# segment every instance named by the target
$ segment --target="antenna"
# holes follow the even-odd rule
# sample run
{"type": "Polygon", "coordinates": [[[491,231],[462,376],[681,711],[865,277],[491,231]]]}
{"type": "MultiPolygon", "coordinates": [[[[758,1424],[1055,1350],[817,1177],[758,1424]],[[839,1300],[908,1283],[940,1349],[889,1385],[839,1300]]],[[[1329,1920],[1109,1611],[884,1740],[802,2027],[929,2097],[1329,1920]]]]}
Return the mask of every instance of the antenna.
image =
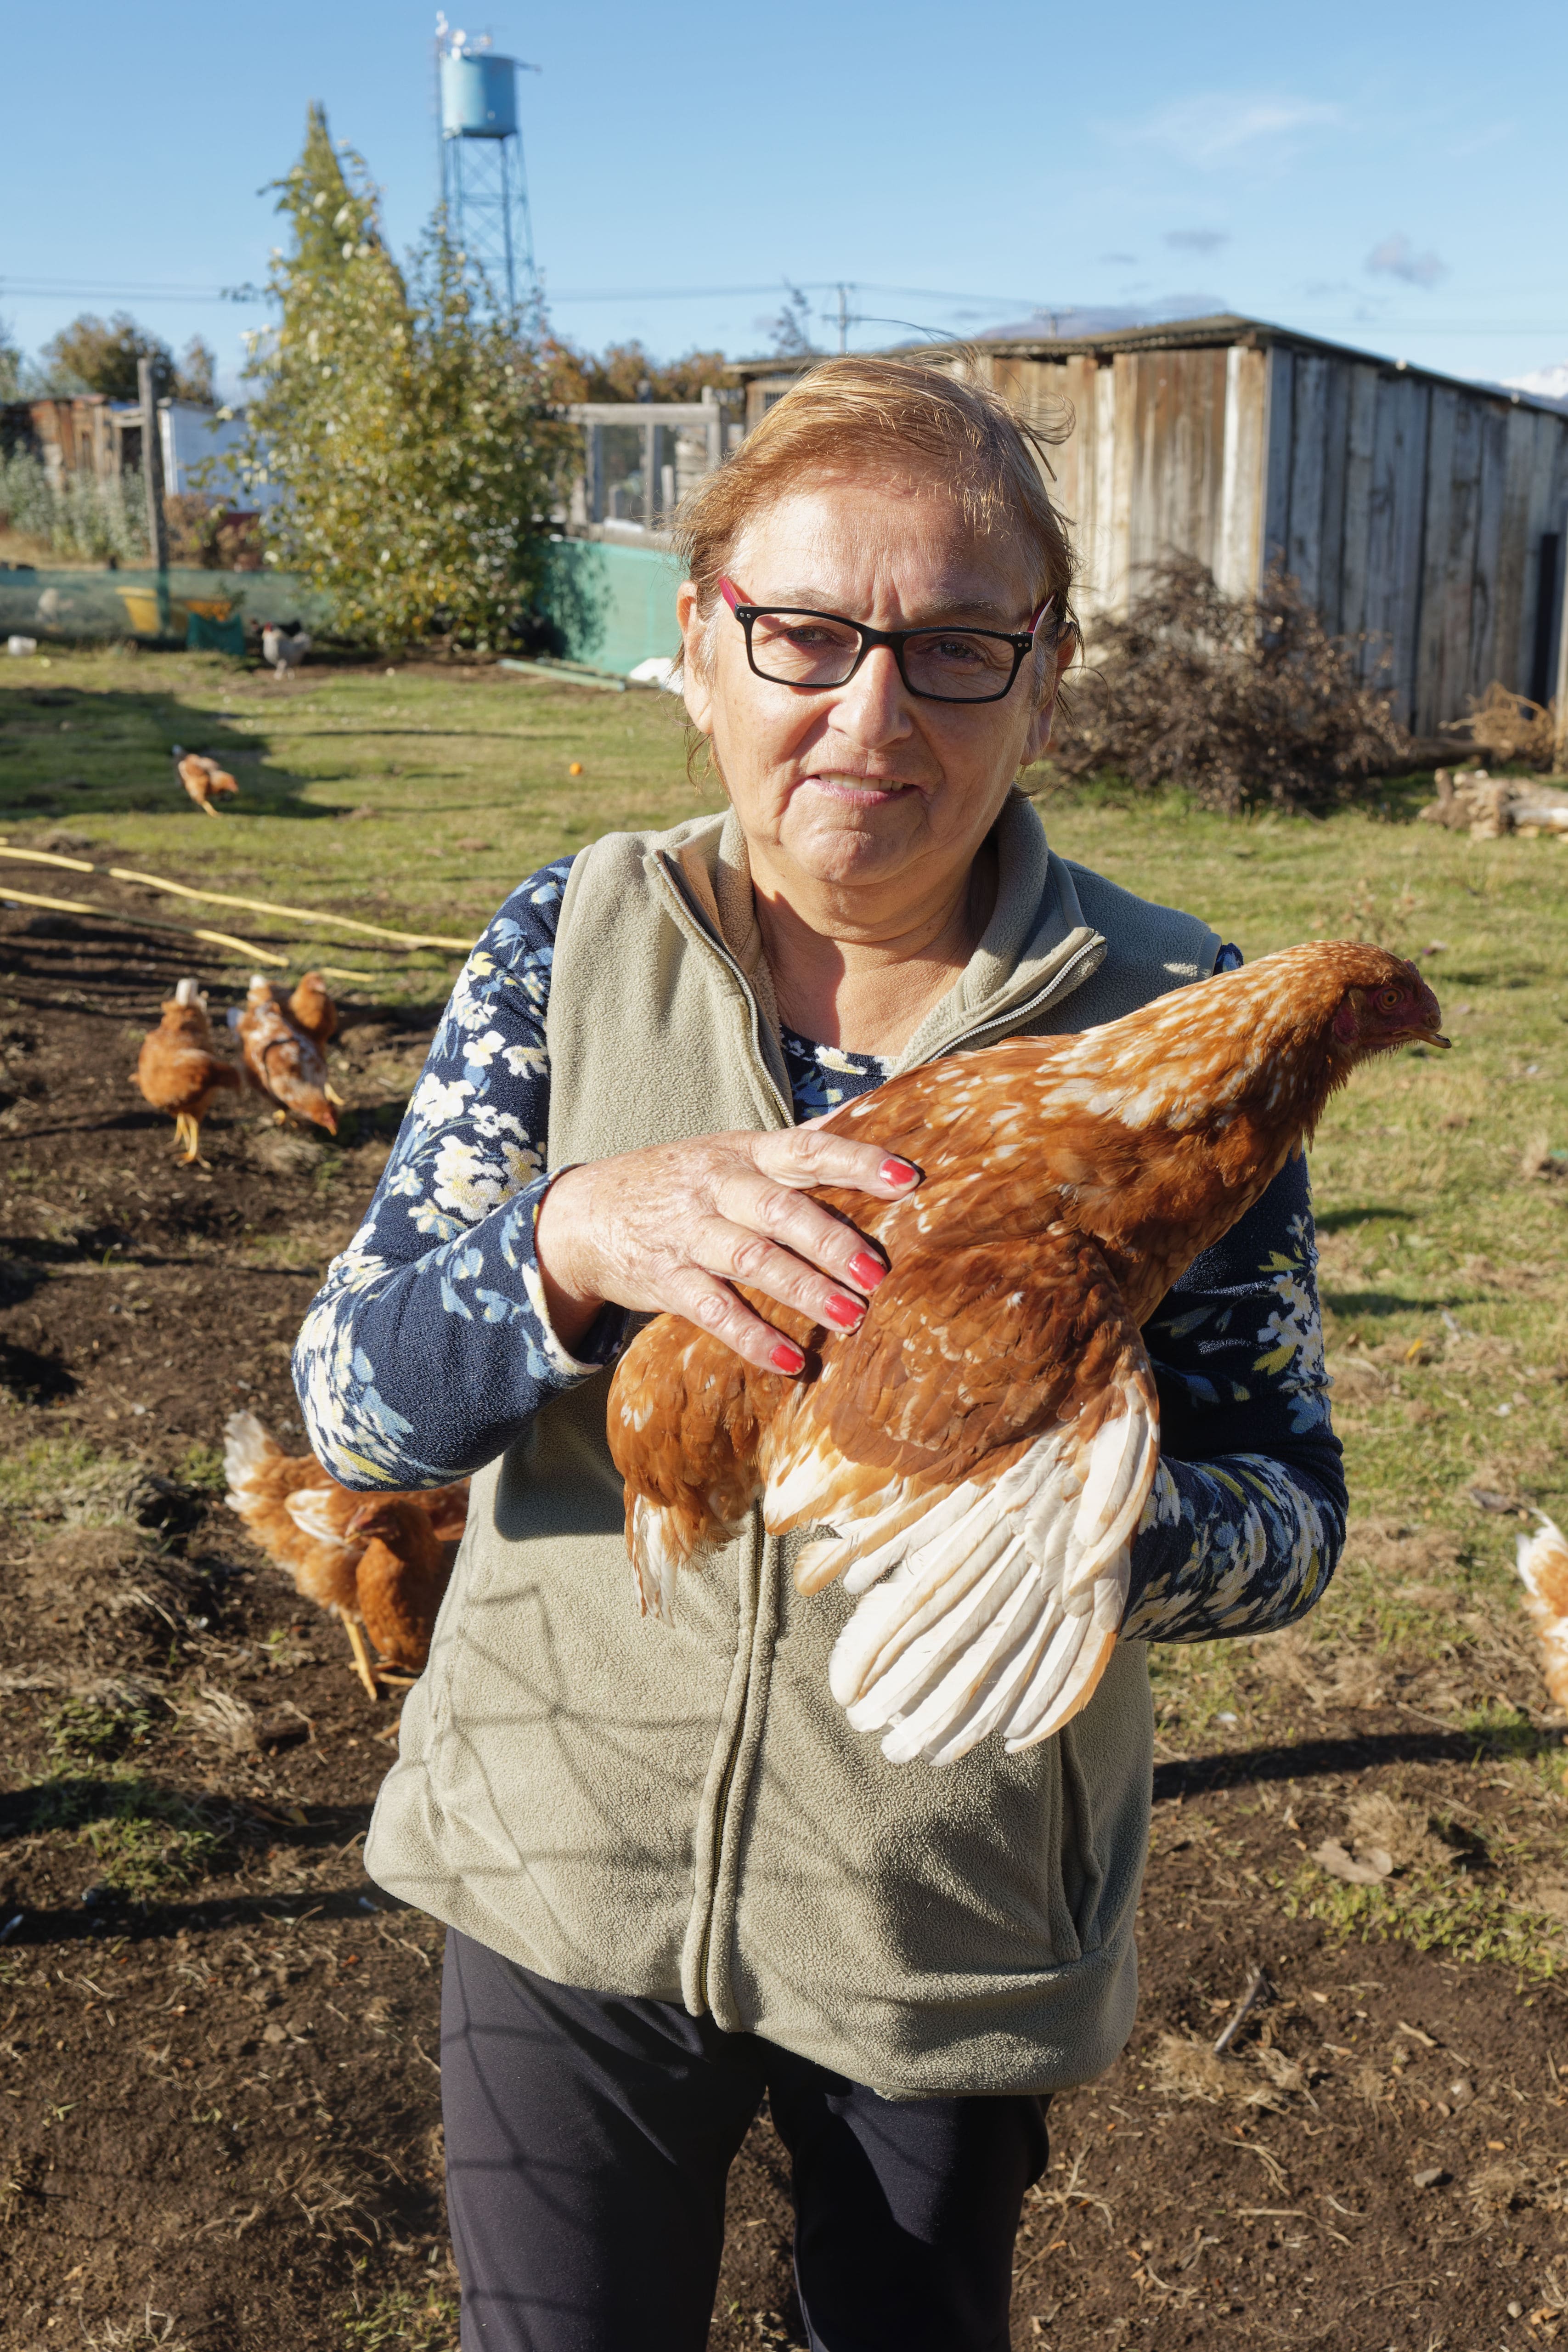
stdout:
{"type": "Polygon", "coordinates": [[[495,52],[492,36],[452,28],[444,12],[437,15],[434,47],[440,187],[450,232],[462,251],[478,266],[494,305],[514,320],[539,307],[540,292],[535,264],[517,95],[517,77],[520,71],[540,72],[543,68],[495,52]]]}

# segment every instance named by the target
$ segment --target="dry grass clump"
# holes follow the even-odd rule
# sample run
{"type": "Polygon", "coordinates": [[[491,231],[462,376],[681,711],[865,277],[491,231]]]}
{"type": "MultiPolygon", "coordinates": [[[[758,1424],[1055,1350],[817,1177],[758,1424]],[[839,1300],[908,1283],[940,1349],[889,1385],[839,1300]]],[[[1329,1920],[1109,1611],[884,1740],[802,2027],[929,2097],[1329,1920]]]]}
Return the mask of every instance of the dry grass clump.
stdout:
{"type": "Polygon", "coordinates": [[[1141,790],[1179,783],[1203,805],[1229,814],[1265,804],[1286,809],[1337,804],[1359,796],[1370,778],[1407,762],[1411,747],[1383,694],[1359,678],[1350,649],[1328,636],[1293,577],[1271,573],[1259,598],[1227,596],[1206,567],[1182,557],[1157,567],[1125,617],[1094,624],[1091,668],[1052,762],[1070,777],[1113,771],[1141,790]]]}
{"type": "Polygon", "coordinates": [[[1479,701],[1472,700],[1467,716],[1450,725],[1447,731],[1466,738],[1478,749],[1500,762],[1526,764],[1545,772],[1553,764],[1555,743],[1555,716],[1553,705],[1542,706],[1494,680],[1479,701]]]}
{"type": "Polygon", "coordinates": [[[1198,2100],[1216,2105],[1232,2099],[1245,2105],[1279,2111],[1281,2095],[1301,2090],[1307,2079],[1303,2067],[1269,2042],[1258,2043],[1249,2054],[1264,2077],[1261,2083],[1241,2058],[1222,2058],[1206,2042],[1186,2036],[1162,2032],[1148,2060],[1151,2084],[1157,2094],[1185,2101],[1198,2100]]]}

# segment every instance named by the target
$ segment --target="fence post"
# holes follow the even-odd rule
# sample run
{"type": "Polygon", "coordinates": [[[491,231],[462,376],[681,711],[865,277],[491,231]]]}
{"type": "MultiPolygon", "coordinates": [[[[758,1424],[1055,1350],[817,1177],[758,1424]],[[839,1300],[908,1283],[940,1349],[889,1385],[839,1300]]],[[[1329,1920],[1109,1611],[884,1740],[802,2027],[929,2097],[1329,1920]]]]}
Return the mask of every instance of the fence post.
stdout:
{"type": "Polygon", "coordinates": [[[167,634],[170,626],[167,526],[164,513],[162,453],[152,359],[141,357],[138,362],[138,383],[142,418],[142,466],[149,544],[156,579],[160,634],[167,634]]]}

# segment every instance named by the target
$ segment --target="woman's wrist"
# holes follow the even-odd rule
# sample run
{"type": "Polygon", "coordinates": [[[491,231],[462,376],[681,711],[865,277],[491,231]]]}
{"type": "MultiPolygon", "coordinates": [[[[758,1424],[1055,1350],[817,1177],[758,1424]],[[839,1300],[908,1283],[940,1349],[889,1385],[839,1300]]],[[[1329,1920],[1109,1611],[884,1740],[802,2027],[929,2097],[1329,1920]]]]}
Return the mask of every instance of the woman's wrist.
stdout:
{"type": "Polygon", "coordinates": [[[570,1351],[586,1333],[606,1303],[585,1261],[586,1221],[578,1213],[585,1201],[591,1181],[587,1167],[578,1164],[559,1172],[535,1212],[535,1256],[549,1320],[558,1340],[570,1351]]]}

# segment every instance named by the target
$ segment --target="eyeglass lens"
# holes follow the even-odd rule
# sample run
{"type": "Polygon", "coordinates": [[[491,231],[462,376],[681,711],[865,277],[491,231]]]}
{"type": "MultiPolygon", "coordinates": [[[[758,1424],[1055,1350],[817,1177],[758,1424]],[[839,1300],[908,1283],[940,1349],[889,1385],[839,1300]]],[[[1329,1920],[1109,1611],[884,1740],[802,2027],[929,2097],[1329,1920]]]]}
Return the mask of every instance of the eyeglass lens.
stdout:
{"type": "MultiPolygon", "coordinates": [[[[1018,665],[1014,646],[1004,637],[958,629],[935,629],[910,635],[904,642],[904,673],[913,692],[952,700],[993,698],[1005,691],[1018,665]]],[[[751,629],[752,659],[758,673],[776,682],[825,688],[846,681],[862,651],[860,635],[852,626],[822,615],[758,613],[751,629]]]]}

